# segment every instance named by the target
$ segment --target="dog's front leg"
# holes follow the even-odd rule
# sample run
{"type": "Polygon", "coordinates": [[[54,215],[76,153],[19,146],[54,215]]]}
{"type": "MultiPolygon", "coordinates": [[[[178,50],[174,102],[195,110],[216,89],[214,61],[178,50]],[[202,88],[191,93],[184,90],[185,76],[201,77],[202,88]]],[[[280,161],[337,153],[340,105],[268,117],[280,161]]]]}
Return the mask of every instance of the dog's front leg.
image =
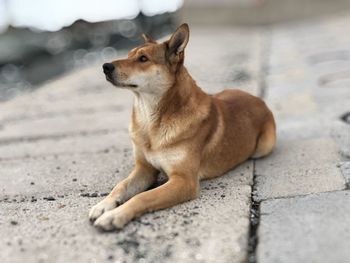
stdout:
{"type": "Polygon", "coordinates": [[[169,181],[162,185],[154,189],[138,194],[122,205],[112,210],[105,213],[95,221],[94,225],[103,230],[112,230],[115,228],[120,229],[127,223],[134,218],[147,212],[170,207],[175,205],[198,197],[199,183],[197,176],[195,178],[183,175],[174,174],[169,177],[169,181]]]}
{"type": "Polygon", "coordinates": [[[155,182],[158,171],[154,168],[148,164],[144,162],[136,161],[135,167],[129,176],[115,186],[114,188],[107,197],[94,206],[92,208],[89,213],[89,217],[91,221],[95,221],[99,217],[105,212],[110,210],[123,203],[135,195],[147,189],[155,182]]]}

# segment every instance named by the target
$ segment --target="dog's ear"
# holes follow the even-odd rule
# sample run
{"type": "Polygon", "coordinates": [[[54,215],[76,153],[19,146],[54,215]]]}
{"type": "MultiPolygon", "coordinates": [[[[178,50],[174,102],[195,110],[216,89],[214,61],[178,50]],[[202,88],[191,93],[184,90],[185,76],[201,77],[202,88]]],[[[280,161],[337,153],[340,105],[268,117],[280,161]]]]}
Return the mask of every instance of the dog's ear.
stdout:
{"type": "Polygon", "coordinates": [[[156,44],[157,43],[154,39],[149,36],[145,34],[142,34],[143,40],[144,38],[145,43],[151,43],[156,44]]]}
{"type": "Polygon", "coordinates": [[[188,24],[184,23],[174,32],[170,39],[166,42],[168,47],[168,52],[167,52],[169,56],[175,54],[175,55],[179,55],[182,51],[183,52],[189,40],[189,28],[188,24]]]}

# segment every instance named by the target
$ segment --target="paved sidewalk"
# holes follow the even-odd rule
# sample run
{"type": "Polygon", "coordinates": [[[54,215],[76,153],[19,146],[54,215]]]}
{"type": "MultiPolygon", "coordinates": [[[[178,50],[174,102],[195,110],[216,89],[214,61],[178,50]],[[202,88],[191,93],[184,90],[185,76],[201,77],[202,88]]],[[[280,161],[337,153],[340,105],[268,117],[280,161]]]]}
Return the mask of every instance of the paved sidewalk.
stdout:
{"type": "Polygon", "coordinates": [[[348,246],[350,239],[350,227],[348,223],[350,219],[349,171],[350,149],[350,125],[340,118],[350,111],[350,35],[346,33],[350,20],[350,15],[338,17],[315,21],[311,23],[302,23],[290,26],[272,28],[269,62],[266,79],[266,99],[275,114],[278,125],[278,145],[276,151],[268,158],[256,162],[256,171],[254,199],[261,202],[260,211],[261,215],[258,233],[259,241],[257,251],[258,262],[349,262],[350,252],[348,246]]]}
{"type": "Polygon", "coordinates": [[[347,245],[350,241],[350,217],[348,187],[350,176],[350,126],[339,119],[350,110],[350,55],[349,16],[264,29],[258,28],[192,28],[186,61],[189,70],[202,88],[210,92],[217,92],[225,88],[240,87],[256,95],[263,96],[275,114],[278,127],[278,143],[275,152],[267,158],[255,162],[249,161],[222,177],[201,183],[201,195],[199,199],[168,209],[148,214],[128,224],[121,232],[100,233],[89,224],[87,216],[89,208],[100,200],[118,182],[130,172],[133,160],[127,131],[133,96],[126,91],[116,90],[105,81],[99,65],[77,71],[47,84],[36,92],[19,97],[0,105],[0,258],[5,262],[121,262],[246,262],[247,258],[261,262],[346,262],[350,255],[347,245]],[[256,223],[260,226],[255,233],[256,223]]]}

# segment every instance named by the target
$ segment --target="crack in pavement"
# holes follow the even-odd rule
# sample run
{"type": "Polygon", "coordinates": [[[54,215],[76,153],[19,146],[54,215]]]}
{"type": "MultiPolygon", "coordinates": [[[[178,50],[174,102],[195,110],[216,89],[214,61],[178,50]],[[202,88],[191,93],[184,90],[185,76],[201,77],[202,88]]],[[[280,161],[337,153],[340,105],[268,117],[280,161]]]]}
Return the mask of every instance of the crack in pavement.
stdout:
{"type": "Polygon", "coordinates": [[[45,140],[58,140],[66,138],[76,137],[87,136],[104,135],[114,133],[119,131],[123,131],[123,129],[96,129],[98,130],[86,131],[81,131],[66,133],[62,133],[43,135],[30,136],[16,137],[12,137],[4,138],[0,139],[0,146],[5,145],[13,144],[27,142],[35,142],[45,140]]]}
{"type": "Polygon", "coordinates": [[[103,153],[106,154],[111,152],[116,153],[122,152],[125,149],[121,150],[113,146],[101,150],[95,151],[87,151],[67,152],[59,152],[48,154],[44,154],[34,155],[32,156],[28,154],[26,155],[17,156],[13,157],[0,157],[0,162],[12,161],[21,160],[29,160],[44,159],[52,157],[69,156],[77,156],[82,155],[80,156],[94,154],[99,154],[103,153]]]}
{"type": "Polygon", "coordinates": [[[253,183],[251,187],[251,198],[250,221],[249,231],[248,246],[248,251],[247,262],[250,263],[256,263],[257,261],[256,255],[256,251],[258,243],[258,236],[257,231],[259,226],[260,220],[260,203],[259,201],[255,201],[254,195],[256,190],[256,175],[257,177],[255,170],[255,159],[253,162],[253,183]]]}
{"type": "Polygon", "coordinates": [[[57,112],[43,112],[30,116],[31,115],[22,114],[18,115],[18,116],[5,118],[1,120],[1,124],[2,126],[6,126],[6,124],[22,121],[31,121],[35,120],[48,119],[58,117],[68,117],[76,115],[88,115],[96,113],[114,112],[118,112],[122,111],[126,108],[125,107],[118,105],[110,105],[112,106],[108,106],[97,108],[82,108],[74,110],[64,110],[57,112]]]}
{"type": "MultiPolygon", "coordinates": [[[[256,171],[256,160],[253,160],[253,182],[251,188],[251,197],[250,220],[248,241],[247,262],[250,263],[257,263],[257,259],[256,252],[259,240],[257,231],[259,226],[260,220],[260,202],[255,200],[255,194],[257,185],[256,180],[257,176],[256,171]]],[[[262,32],[265,36],[264,42],[261,51],[261,61],[260,68],[258,76],[259,93],[258,95],[261,99],[265,99],[267,89],[266,78],[266,74],[268,73],[269,69],[270,50],[271,44],[272,34],[270,28],[265,28],[262,32]]]]}

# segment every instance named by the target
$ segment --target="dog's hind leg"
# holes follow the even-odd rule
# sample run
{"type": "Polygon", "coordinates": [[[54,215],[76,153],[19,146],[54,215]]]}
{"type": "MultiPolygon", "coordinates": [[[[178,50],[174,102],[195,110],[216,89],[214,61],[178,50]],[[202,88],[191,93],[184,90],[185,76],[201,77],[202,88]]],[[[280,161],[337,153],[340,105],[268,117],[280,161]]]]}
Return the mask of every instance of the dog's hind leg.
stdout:
{"type": "Polygon", "coordinates": [[[272,114],[270,114],[267,121],[265,123],[259,136],[257,141],[257,145],[254,153],[251,158],[260,158],[267,155],[272,152],[276,142],[276,128],[274,119],[272,114]]]}

